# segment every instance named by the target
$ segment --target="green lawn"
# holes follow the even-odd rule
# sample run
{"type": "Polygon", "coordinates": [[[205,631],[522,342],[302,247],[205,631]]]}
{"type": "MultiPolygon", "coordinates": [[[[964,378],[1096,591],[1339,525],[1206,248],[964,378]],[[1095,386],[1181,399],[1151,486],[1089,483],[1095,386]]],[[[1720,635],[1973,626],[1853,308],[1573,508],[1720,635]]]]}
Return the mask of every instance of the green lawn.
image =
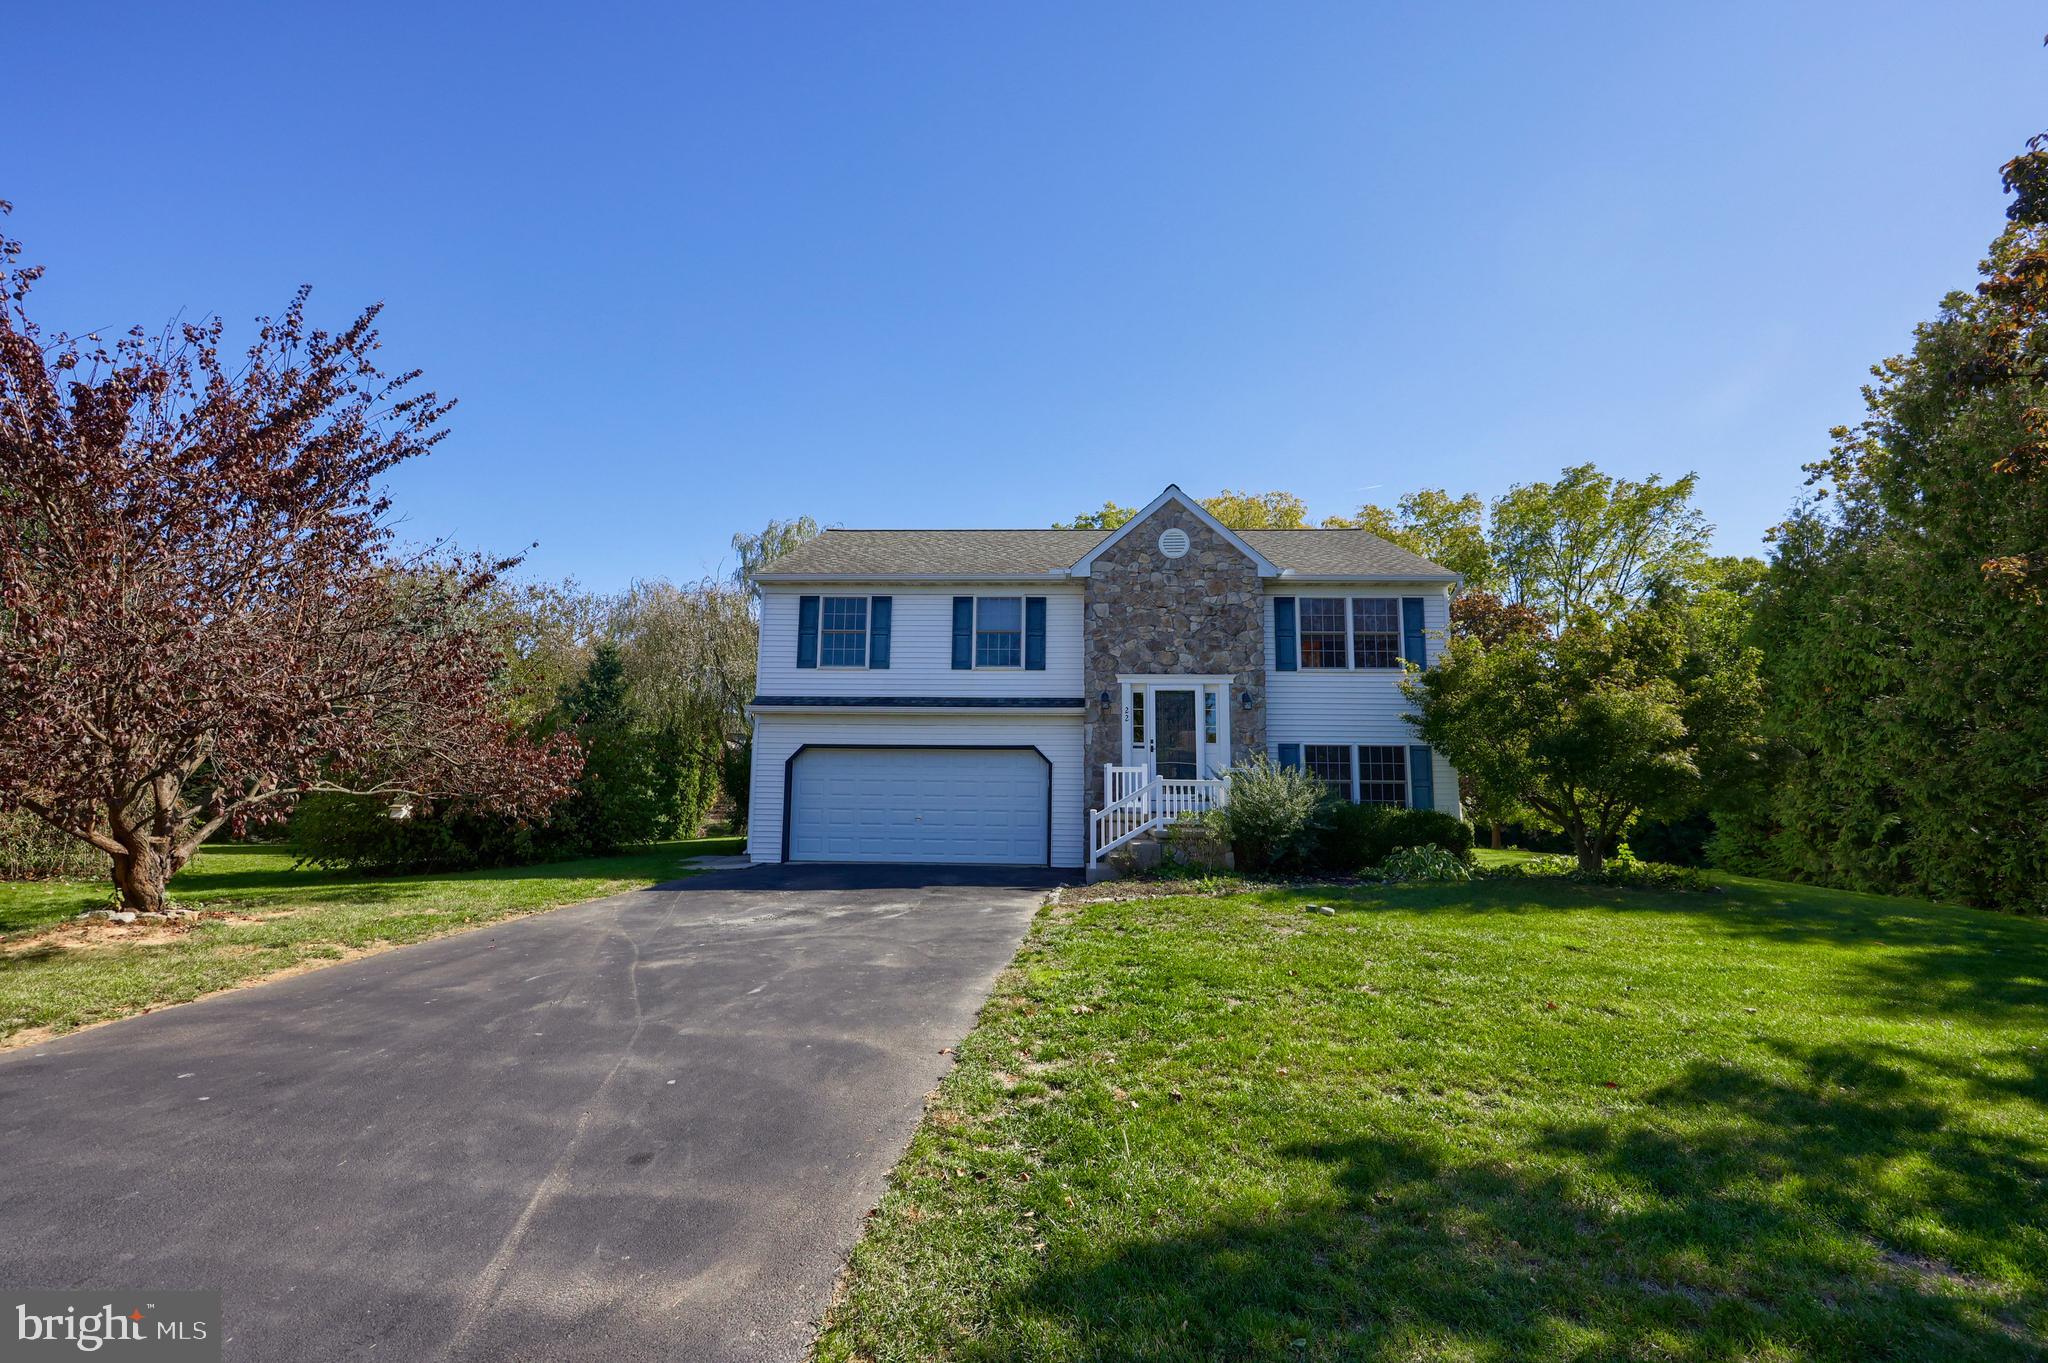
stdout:
{"type": "Polygon", "coordinates": [[[940,1089],[863,1240],[818,1348],[823,1360],[1519,1359],[1876,1360],[2040,1359],[2048,1347],[2048,921],[1726,878],[1726,895],[1652,894],[1523,881],[1058,906],[1045,910],[940,1089]]]}
{"type": "Polygon", "coordinates": [[[151,944],[74,946],[80,940],[115,943],[134,929],[93,929],[88,935],[68,925],[79,911],[108,904],[111,889],[100,882],[0,883],[0,1042],[30,1028],[61,1030],[190,999],[306,962],[339,959],[349,951],[422,939],[486,922],[674,879],[689,856],[739,852],[740,838],[707,838],[636,849],[611,857],[486,871],[389,877],[293,868],[289,852],[267,846],[212,846],[204,850],[170,888],[177,906],[230,913],[232,918],[202,918],[192,928],[151,944]]]}

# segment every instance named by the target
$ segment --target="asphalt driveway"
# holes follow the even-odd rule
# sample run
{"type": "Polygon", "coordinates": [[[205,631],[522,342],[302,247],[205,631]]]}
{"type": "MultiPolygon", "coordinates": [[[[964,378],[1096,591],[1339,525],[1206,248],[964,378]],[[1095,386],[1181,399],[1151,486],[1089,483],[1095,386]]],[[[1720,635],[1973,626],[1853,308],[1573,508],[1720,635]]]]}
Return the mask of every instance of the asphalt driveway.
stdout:
{"type": "Polygon", "coordinates": [[[692,1360],[801,1358],[838,1269],[949,1059],[1052,880],[1042,872],[983,873],[926,868],[805,867],[721,872],[500,924],[118,1023],[0,1057],[0,1283],[18,1287],[222,1288],[228,1359],[692,1360]]]}

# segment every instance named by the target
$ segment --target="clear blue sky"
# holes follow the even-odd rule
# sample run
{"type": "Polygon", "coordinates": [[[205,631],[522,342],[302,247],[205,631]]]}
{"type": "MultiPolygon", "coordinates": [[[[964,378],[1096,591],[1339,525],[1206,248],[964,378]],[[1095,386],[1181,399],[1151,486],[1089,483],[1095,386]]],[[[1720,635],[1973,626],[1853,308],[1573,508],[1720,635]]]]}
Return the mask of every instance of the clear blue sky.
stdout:
{"type": "Polygon", "coordinates": [[[9,13],[0,194],[18,204],[10,228],[50,270],[39,307],[46,323],[90,328],[216,310],[238,327],[308,281],[325,320],[382,298],[388,357],[460,400],[449,439],[393,482],[410,534],[501,550],[538,540],[530,570],[604,587],[719,568],[731,531],[802,511],[845,525],[1032,525],[1163,486],[1289,488],[1323,514],[1427,484],[1492,494],[1585,458],[1626,474],[1695,470],[1725,550],[1751,550],[1793,499],[1831,424],[1859,415],[1858,385],[1972,268],[2002,219],[1996,167],[2048,121],[2047,20],[2034,4],[1508,6],[1054,4],[529,6],[23,5],[9,13]]]}

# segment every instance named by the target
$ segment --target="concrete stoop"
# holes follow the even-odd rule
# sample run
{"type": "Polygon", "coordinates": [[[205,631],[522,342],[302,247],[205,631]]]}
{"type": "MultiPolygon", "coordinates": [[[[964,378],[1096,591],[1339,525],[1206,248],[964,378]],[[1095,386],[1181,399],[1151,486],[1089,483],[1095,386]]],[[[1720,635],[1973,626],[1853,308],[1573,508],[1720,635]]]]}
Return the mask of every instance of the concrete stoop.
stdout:
{"type": "Polygon", "coordinates": [[[1220,847],[1212,840],[1166,831],[1163,836],[1158,832],[1148,832],[1119,847],[1100,862],[1086,867],[1086,881],[1091,884],[1156,869],[1170,850],[1194,866],[1227,869],[1234,867],[1234,855],[1228,848],[1220,847]]]}

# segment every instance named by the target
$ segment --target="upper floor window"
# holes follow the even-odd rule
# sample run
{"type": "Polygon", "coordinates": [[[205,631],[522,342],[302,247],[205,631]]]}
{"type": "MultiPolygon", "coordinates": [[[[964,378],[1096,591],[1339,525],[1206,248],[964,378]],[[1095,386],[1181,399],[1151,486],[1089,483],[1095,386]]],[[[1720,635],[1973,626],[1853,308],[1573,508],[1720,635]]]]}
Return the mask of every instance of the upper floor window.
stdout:
{"type": "Polygon", "coordinates": [[[1353,630],[1353,666],[1359,668],[1397,668],[1402,665],[1401,646],[1401,609],[1399,600],[1391,598],[1353,598],[1351,602],[1353,630]]]}
{"type": "Polygon", "coordinates": [[[1397,669],[1403,666],[1402,609],[1401,599],[1380,597],[1300,597],[1297,602],[1299,665],[1302,669],[1397,669]]]}
{"type": "Polygon", "coordinates": [[[1299,632],[1301,664],[1302,668],[1343,668],[1347,666],[1347,639],[1344,598],[1303,598],[1299,602],[1299,632]]]}
{"type": "Polygon", "coordinates": [[[868,665],[867,651],[869,602],[867,597],[828,597],[823,597],[819,646],[820,665],[826,667],[864,668],[868,665]]]}
{"type": "Polygon", "coordinates": [[[1022,667],[1024,662],[1024,610],[1022,597],[984,597],[976,599],[975,636],[975,667],[1022,667]]]}

